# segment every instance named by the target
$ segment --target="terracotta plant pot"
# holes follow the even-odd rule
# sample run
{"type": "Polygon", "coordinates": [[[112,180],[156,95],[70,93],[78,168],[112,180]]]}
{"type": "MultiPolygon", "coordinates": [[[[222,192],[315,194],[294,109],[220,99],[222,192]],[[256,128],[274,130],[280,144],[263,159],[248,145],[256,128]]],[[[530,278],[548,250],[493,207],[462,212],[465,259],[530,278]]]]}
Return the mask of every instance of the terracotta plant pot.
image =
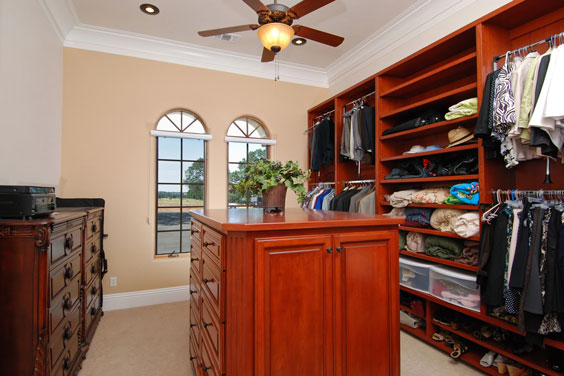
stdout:
{"type": "Polygon", "coordinates": [[[280,213],[284,211],[285,206],[285,202],[287,187],[283,184],[279,184],[279,185],[268,190],[262,191],[263,203],[263,207],[264,213],[280,213]]]}

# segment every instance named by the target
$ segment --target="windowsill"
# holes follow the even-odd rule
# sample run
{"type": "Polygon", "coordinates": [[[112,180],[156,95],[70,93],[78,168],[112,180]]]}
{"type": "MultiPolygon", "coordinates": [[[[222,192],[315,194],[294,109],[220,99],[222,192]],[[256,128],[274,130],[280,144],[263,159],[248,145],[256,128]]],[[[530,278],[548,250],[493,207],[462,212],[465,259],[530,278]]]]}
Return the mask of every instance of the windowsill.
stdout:
{"type": "Polygon", "coordinates": [[[163,261],[164,260],[170,260],[185,259],[190,257],[190,252],[186,253],[178,254],[178,256],[174,257],[169,257],[168,254],[164,255],[154,255],[154,259],[163,261]]]}

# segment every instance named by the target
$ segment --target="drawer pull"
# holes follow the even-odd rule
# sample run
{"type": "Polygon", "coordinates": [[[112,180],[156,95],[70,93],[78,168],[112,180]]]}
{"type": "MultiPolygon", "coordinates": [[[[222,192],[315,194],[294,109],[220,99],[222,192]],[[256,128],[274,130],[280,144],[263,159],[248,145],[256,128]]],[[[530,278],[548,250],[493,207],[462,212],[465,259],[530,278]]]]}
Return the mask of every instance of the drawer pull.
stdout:
{"type": "Polygon", "coordinates": [[[64,274],[64,278],[70,280],[74,275],[74,271],[72,267],[73,266],[66,266],[65,269],[64,274]]]}
{"type": "Polygon", "coordinates": [[[94,232],[96,232],[98,228],[97,227],[96,223],[93,223],[91,227],[91,231],[94,232]]]}
{"type": "Polygon", "coordinates": [[[191,230],[191,234],[198,233],[200,233],[200,230],[197,228],[192,228],[191,230]]]}
{"type": "Polygon", "coordinates": [[[91,289],[91,295],[95,295],[98,291],[96,287],[94,285],[91,289]]]}
{"type": "Polygon", "coordinates": [[[95,316],[97,312],[97,308],[93,307],[91,307],[90,312],[91,316],[95,316]]]}
{"type": "Polygon", "coordinates": [[[192,328],[196,326],[198,324],[194,323],[191,323],[190,326],[190,328],[192,328]]]}
{"type": "Polygon", "coordinates": [[[65,239],[64,246],[65,249],[72,250],[74,243],[72,234],[68,235],[67,235],[65,239]]]}
{"type": "Polygon", "coordinates": [[[336,249],[338,253],[342,253],[342,247],[337,247],[336,249]]]}
{"type": "Polygon", "coordinates": [[[194,294],[198,292],[197,290],[190,290],[190,295],[194,294]]]}
{"type": "Polygon", "coordinates": [[[211,326],[214,324],[210,323],[205,323],[204,321],[203,326],[205,328],[209,326],[211,326]]]}
{"type": "Polygon", "coordinates": [[[69,340],[72,336],[72,331],[70,327],[66,327],[68,328],[65,328],[63,335],[63,337],[65,340],[69,340]]]}
{"type": "Polygon", "coordinates": [[[201,260],[200,259],[196,257],[194,258],[189,259],[191,260],[191,262],[197,261],[201,260]]]}
{"type": "Polygon", "coordinates": [[[63,361],[63,366],[64,370],[68,370],[70,369],[72,364],[70,359],[69,357],[65,357],[65,359],[63,361]]]}
{"type": "Polygon", "coordinates": [[[203,279],[203,282],[207,284],[208,283],[213,282],[213,280],[207,279],[203,279]]]}
{"type": "Polygon", "coordinates": [[[330,253],[334,252],[333,251],[333,250],[330,246],[328,249],[327,247],[327,252],[330,253]]]}
{"type": "Polygon", "coordinates": [[[91,272],[95,274],[96,272],[97,274],[97,268],[95,264],[94,263],[91,267],[91,272]]]}
{"type": "Polygon", "coordinates": [[[195,359],[197,358],[194,356],[190,356],[190,361],[194,360],[195,359]]]}
{"type": "Polygon", "coordinates": [[[209,242],[205,241],[204,244],[204,246],[212,246],[216,244],[213,242],[209,242]]]}
{"type": "Polygon", "coordinates": [[[94,244],[92,244],[91,249],[91,253],[96,253],[97,249],[96,245],[94,244]]]}
{"type": "Polygon", "coordinates": [[[63,307],[64,310],[69,310],[73,307],[72,300],[69,296],[64,298],[63,307]]]}
{"type": "Polygon", "coordinates": [[[213,367],[209,366],[211,367],[205,366],[204,367],[203,365],[202,370],[205,372],[213,367]]]}

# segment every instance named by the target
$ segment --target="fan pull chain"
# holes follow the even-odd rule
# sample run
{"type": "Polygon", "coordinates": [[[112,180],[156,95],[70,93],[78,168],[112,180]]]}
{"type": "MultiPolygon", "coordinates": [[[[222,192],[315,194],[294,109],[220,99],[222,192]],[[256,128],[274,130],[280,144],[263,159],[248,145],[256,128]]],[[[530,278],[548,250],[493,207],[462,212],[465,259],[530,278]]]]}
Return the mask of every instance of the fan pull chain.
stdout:
{"type": "Polygon", "coordinates": [[[279,70],[279,54],[276,54],[275,57],[275,62],[274,60],[275,66],[275,76],[274,80],[277,81],[281,80],[280,79],[279,70]]]}

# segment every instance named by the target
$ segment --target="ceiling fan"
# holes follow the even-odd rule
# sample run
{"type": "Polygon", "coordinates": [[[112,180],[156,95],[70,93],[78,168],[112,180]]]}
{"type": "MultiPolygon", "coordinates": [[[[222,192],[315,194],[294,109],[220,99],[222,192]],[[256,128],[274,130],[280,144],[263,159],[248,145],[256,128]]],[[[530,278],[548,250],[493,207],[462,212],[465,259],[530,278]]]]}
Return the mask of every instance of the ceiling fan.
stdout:
{"type": "Polygon", "coordinates": [[[300,25],[291,26],[294,20],[302,17],[334,1],[335,0],[303,0],[291,8],[279,3],[275,0],[273,4],[265,5],[259,0],[242,0],[258,14],[258,24],[251,24],[201,31],[197,32],[200,36],[205,37],[251,30],[256,30],[264,47],[261,62],[268,62],[274,60],[275,55],[287,46],[290,42],[294,34],[298,36],[331,46],[336,47],[344,41],[343,37],[300,25]]]}

